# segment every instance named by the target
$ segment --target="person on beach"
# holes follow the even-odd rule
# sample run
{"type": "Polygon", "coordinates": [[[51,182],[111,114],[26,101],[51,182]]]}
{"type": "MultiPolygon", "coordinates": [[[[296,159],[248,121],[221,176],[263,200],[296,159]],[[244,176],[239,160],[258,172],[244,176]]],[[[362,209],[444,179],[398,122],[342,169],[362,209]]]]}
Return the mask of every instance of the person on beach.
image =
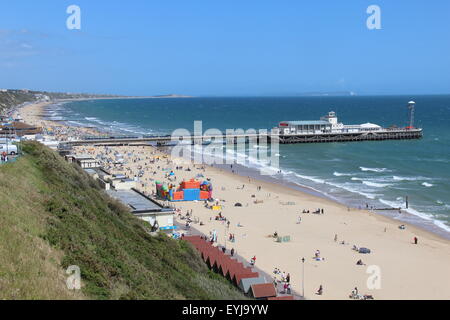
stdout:
{"type": "Polygon", "coordinates": [[[323,293],[323,287],[321,284],[316,294],[318,295],[322,295],[323,293]]]}
{"type": "Polygon", "coordinates": [[[286,283],[284,283],[283,288],[282,294],[286,294],[288,289],[288,284],[286,283]]]}
{"type": "Polygon", "coordinates": [[[335,234],[334,241],[335,242],[337,242],[338,238],[337,234],[335,234]]]}
{"type": "Polygon", "coordinates": [[[233,247],[230,252],[230,255],[233,256],[235,251],[233,247]]]}
{"type": "Polygon", "coordinates": [[[363,260],[359,259],[356,264],[359,265],[366,265],[361,261],[363,260]]]}
{"type": "Polygon", "coordinates": [[[253,267],[254,266],[256,261],[256,256],[255,256],[251,259],[250,263],[253,267]]]}
{"type": "Polygon", "coordinates": [[[286,282],[289,283],[290,283],[290,273],[288,273],[286,277],[286,282]]]}
{"type": "Polygon", "coordinates": [[[417,237],[413,237],[415,238],[412,240],[414,240],[414,244],[416,244],[417,246],[418,242],[418,238],[417,237]]]}
{"type": "Polygon", "coordinates": [[[318,259],[320,259],[320,251],[318,250],[316,250],[315,254],[315,258],[318,259]]]}

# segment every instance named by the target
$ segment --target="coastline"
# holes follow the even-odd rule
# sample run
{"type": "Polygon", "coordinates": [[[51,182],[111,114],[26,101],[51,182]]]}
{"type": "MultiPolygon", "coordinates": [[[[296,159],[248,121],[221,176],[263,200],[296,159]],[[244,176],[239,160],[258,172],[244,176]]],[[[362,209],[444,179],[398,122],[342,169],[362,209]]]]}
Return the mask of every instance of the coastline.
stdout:
{"type": "MultiPolygon", "coordinates": [[[[305,296],[309,299],[346,299],[353,287],[364,288],[367,276],[365,267],[355,266],[356,259],[361,258],[368,265],[379,265],[382,271],[382,282],[388,281],[387,289],[383,288],[378,290],[363,290],[374,295],[376,299],[450,299],[450,278],[445,271],[450,263],[450,241],[437,234],[374,212],[356,209],[349,209],[341,203],[283,185],[257,179],[231,173],[226,169],[218,167],[209,167],[205,165],[203,169],[197,168],[197,172],[201,172],[212,179],[213,183],[224,188],[215,187],[215,196],[225,199],[226,205],[222,213],[233,223],[231,230],[236,233],[238,241],[234,244],[238,254],[249,260],[255,254],[258,258],[257,266],[270,275],[275,266],[292,274],[294,292],[300,292],[301,266],[299,259],[304,256],[307,261],[306,266],[312,274],[305,278],[305,296]],[[292,242],[279,244],[266,236],[276,231],[281,235],[287,234],[292,237],[292,242]],[[360,255],[350,249],[353,244],[370,247],[374,252],[369,255],[360,255]],[[317,208],[325,208],[325,215],[301,214],[302,209],[314,210],[317,208]],[[318,262],[310,258],[318,248],[327,260],[318,262]],[[324,285],[325,292],[323,296],[317,296],[313,293],[320,285],[324,285]],[[232,201],[244,203],[244,208],[236,209],[230,204],[232,201]],[[252,193],[265,202],[261,204],[253,203],[252,193]],[[339,241],[343,240],[350,245],[342,245],[332,240],[337,233],[339,241]],[[421,270],[428,275],[419,280],[415,278],[421,270]],[[419,238],[419,246],[411,245],[414,236],[419,238]],[[245,193],[236,188],[242,184],[246,186],[245,193]],[[303,221],[299,225],[295,223],[297,216],[301,216],[303,221]],[[398,224],[406,224],[406,230],[398,230],[398,224]],[[282,202],[296,202],[295,206],[279,204],[282,202]],[[238,222],[244,224],[244,229],[235,226],[238,222]],[[258,185],[262,187],[262,192],[257,190],[258,185]],[[254,228],[246,227],[254,224],[254,228]],[[296,257],[291,259],[294,252],[296,257]],[[416,284],[410,283],[417,280],[416,284]],[[384,250],[389,251],[380,254],[384,250]]],[[[21,114],[25,122],[35,125],[42,124],[46,126],[67,127],[65,124],[39,118],[44,107],[57,103],[56,102],[29,104],[14,112],[21,114]]],[[[205,222],[205,226],[195,226],[206,235],[213,228],[220,230],[224,228],[219,222],[206,220],[211,216],[211,210],[204,209],[201,203],[183,203],[175,204],[183,210],[193,210],[195,215],[205,222]]],[[[76,127],[80,134],[96,134],[95,129],[76,127]]],[[[179,178],[191,178],[195,172],[179,172],[179,178]]],[[[227,241],[222,233],[219,237],[219,244],[227,241]]],[[[73,101],[79,99],[67,99],[73,101]]]]}

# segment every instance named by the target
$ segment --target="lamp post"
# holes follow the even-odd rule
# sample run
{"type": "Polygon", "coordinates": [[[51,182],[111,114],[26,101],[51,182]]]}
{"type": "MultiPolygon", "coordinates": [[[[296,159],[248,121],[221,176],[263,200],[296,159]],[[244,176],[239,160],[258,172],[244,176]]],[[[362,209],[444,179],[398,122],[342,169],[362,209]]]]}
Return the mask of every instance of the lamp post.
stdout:
{"type": "Polygon", "coordinates": [[[227,246],[227,228],[225,224],[224,229],[224,238],[225,250],[227,246]]]}
{"type": "Polygon", "coordinates": [[[305,280],[304,273],[304,267],[305,259],[304,257],[301,259],[302,263],[302,296],[304,299],[304,284],[305,280]]]}

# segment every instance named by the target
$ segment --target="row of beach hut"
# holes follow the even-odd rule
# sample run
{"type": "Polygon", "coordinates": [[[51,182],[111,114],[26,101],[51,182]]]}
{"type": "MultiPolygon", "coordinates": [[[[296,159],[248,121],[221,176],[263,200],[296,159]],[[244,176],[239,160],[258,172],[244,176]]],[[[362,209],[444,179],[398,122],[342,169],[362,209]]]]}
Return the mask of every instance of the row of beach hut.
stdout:
{"type": "Polygon", "coordinates": [[[239,262],[234,258],[224,253],[218,248],[213,246],[211,242],[195,234],[194,236],[183,236],[182,239],[192,244],[201,255],[202,258],[210,269],[226,278],[248,296],[256,299],[279,300],[294,300],[293,296],[278,296],[274,284],[266,281],[265,277],[260,276],[258,272],[254,272],[251,267],[245,267],[243,263],[239,262]]]}

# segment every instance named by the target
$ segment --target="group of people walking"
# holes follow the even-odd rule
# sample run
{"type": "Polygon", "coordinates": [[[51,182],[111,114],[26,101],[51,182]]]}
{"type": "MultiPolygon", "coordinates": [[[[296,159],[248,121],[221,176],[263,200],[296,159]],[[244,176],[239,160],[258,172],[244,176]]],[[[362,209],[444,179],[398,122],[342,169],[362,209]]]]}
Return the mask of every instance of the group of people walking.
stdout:
{"type": "Polygon", "coordinates": [[[281,272],[281,270],[277,268],[275,268],[273,272],[275,274],[274,279],[274,284],[276,288],[278,285],[278,283],[282,283],[283,286],[281,287],[283,288],[281,292],[283,294],[291,294],[290,274],[291,273],[281,272]],[[281,281],[278,282],[276,277],[278,274],[281,278],[281,281]]]}

